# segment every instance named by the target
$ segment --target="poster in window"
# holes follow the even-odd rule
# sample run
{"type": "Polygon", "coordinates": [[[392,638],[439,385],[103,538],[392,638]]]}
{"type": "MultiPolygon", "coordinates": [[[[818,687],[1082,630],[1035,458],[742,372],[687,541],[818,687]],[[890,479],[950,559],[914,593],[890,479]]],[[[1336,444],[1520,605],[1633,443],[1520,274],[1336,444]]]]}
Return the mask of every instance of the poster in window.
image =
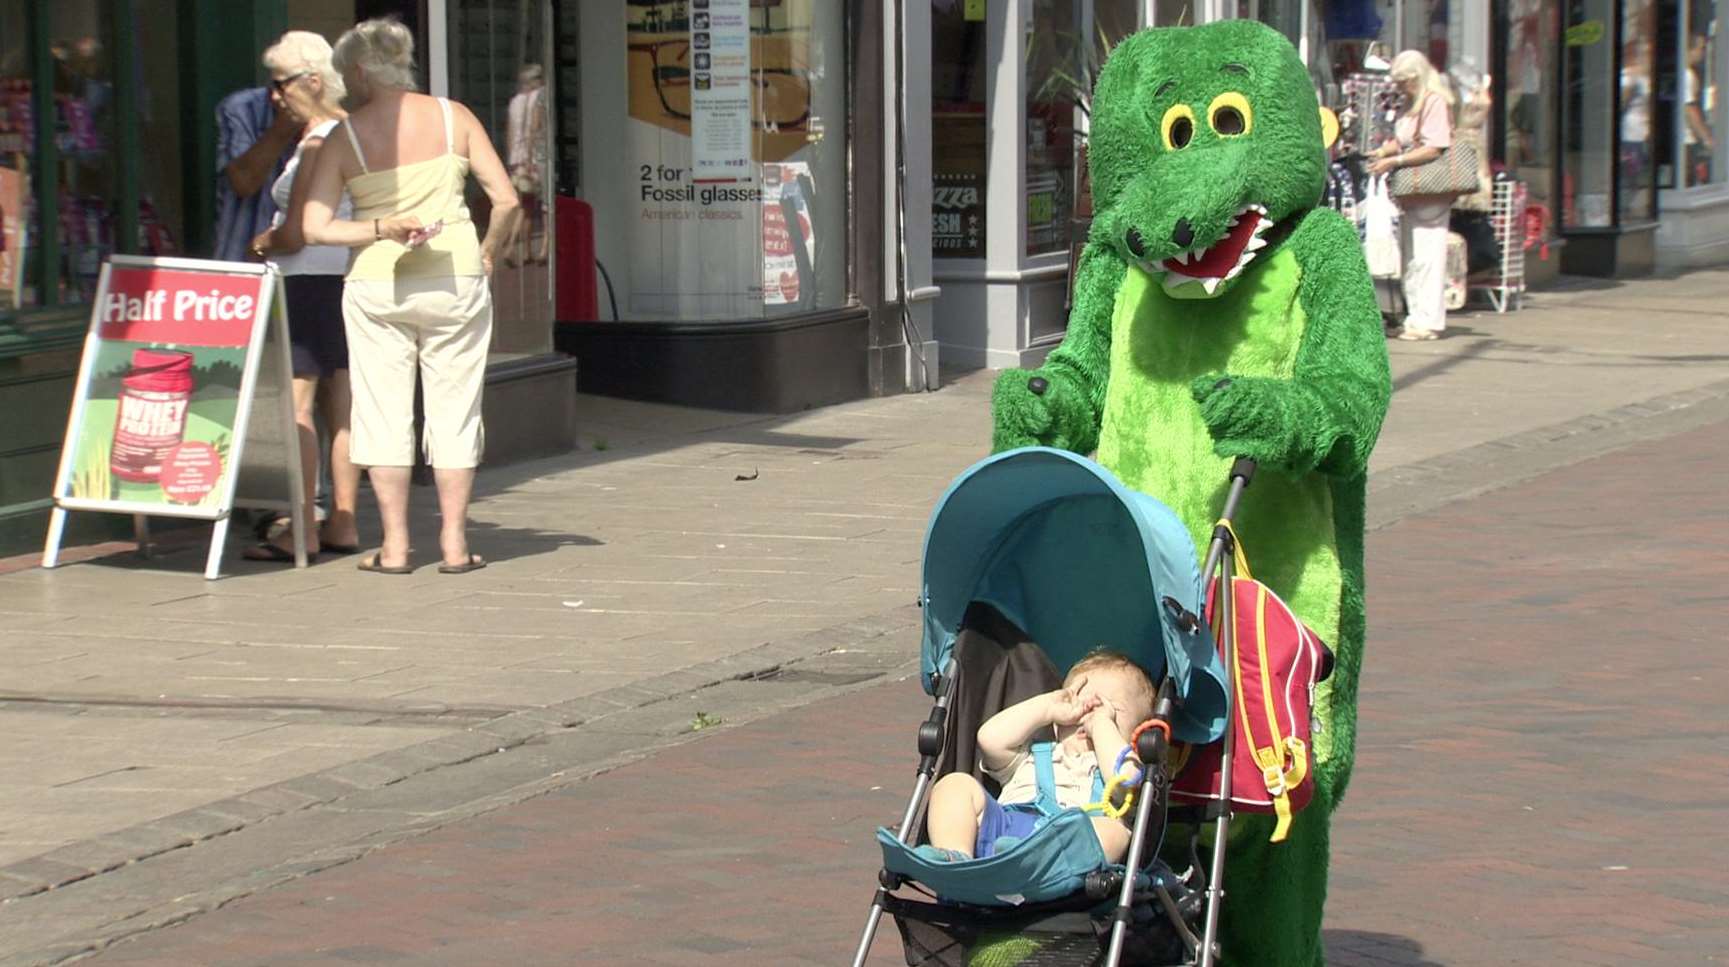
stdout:
{"type": "Polygon", "coordinates": [[[630,268],[625,314],[638,317],[751,317],[786,301],[765,286],[765,247],[772,217],[780,217],[781,191],[765,188],[765,166],[809,155],[812,145],[809,4],[764,0],[709,0],[700,6],[679,1],[635,3],[625,6],[628,119],[621,147],[630,160],[636,225],[629,235],[630,268]]]}
{"type": "Polygon", "coordinates": [[[691,106],[693,178],[697,183],[747,180],[751,170],[751,74],[748,0],[712,0],[709,10],[692,13],[690,38],[693,52],[691,106]]]}
{"type": "Polygon", "coordinates": [[[764,302],[769,305],[796,305],[809,297],[810,272],[816,257],[814,236],[804,187],[812,183],[810,165],[799,162],[763,165],[763,232],[764,302]]]}
{"type": "Polygon", "coordinates": [[[984,176],[982,171],[949,171],[935,173],[933,189],[933,255],[940,258],[984,258],[984,176]]]}

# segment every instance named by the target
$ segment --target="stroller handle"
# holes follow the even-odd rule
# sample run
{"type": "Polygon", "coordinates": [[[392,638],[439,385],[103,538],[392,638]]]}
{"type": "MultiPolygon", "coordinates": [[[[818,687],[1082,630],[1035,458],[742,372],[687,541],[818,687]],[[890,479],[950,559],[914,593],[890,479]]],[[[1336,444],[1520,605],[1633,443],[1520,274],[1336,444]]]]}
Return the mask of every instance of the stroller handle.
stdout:
{"type": "Polygon", "coordinates": [[[1234,461],[1229,474],[1231,480],[1241,479],[1245,488],[1251,483],[1257,468],[1256,460],[1246,457],[1238,457],[1234,461]]]}
{"type": "Polygon", "coordinates": [[[1216,571],[1221,559],[1228,551],[1228,547],[1235,539],[1229,525],[1234,519],[1243,493],[1253,479],[1257,466],[1256,461],[1246,457],[1238,457],[1233,463],[1228,477],[1229,485],[1223,510],[1213,532],[1201,574],[1206,581],[1216,571]]]}

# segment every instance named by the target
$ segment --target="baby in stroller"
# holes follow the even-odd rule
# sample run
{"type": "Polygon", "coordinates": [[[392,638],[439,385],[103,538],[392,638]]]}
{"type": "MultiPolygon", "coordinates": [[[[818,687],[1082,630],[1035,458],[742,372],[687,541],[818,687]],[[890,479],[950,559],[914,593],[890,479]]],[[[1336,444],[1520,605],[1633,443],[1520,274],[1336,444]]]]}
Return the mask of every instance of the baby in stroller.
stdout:
{"type": "MultiPolygon", "coordinates": [[[[1156,691],[1146,672],[1124,654],[1099,649],[1072,666],[1061,688],[1028,698],[993,715],[976,732],[982,768],[1002,789],[997,797],[966,772],[950,772],[932,787],[927,821],[928,842],[916,851],[934,862],[988,857],[1023,840],[1034,831],[1041,816],[1034,743],[1048,742],[1056,804],[1059,808],[1086,807],[1096,803],[1103,776],[1111,776],[1135,726],[1152,715],[1156,691]]],[[[1132,831],[1123,820],[1099,815],[1090,818],[1107,861],[1120,864],[1128,848],[1132,831]]]]}

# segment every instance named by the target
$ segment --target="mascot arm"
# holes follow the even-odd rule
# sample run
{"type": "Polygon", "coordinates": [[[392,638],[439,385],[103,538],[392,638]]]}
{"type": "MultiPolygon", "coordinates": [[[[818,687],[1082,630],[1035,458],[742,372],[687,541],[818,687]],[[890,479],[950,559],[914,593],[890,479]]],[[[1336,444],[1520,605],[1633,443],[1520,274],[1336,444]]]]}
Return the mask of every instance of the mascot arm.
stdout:
{"type": "Polygon", "coordinates": [[[992,399],[994,453],[1029,445],[1046,445],[1083,454],[1091,453],[1097,446],[1109,368],[1111,324],[1117,295],[1128,267],[1110,247],[1091,242],[1086,246],[1078,269],[1074,304],[1062,344],[1050,353],[1045,365],[1035,370],[1008,369],[997,378],[992,399]],[[1034,379],[1043,379],[1042,394],[1030,386],[1034,379]]]}
{"type": "Polygon", "coordinates": [[[1191,388],[1222,456],[1247,456],[1298,475],[1313,469],[1344,479],[1364,474],[1391,395],[1390,371],[1378,303],[1355,228],[1331,209],[1317,209],[1307,214],[1290,239],[1301,271],[1298,298],[1308,321],[1289,378],[1234,378],[1222,373],[1196,379],[1191,388]]]}

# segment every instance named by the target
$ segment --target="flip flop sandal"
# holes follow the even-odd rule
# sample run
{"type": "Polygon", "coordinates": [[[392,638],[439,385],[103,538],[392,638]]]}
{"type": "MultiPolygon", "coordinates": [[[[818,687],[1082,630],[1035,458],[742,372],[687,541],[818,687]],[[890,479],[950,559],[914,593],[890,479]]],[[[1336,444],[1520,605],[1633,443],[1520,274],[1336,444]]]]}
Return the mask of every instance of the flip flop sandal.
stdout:
{"type": "MultiPolygon", "coordinates": [[[[242,555],[243,559],[253,561],[273,563],[294,563],[295,557],[293,552],[270,542],[261,542],[245,550],[242,555]]],[[[308,564],[316,560],[316,554],[308,553],[308,564]]]]}
{"type": "Polygon", "coordinates": [[[465,563],[456,565],[442,564],[437,569],[440,574],[459,574],[466,573],[486,567],[488,563],[477,554],[471,553],[465,563]]]}
{"type": "Polygon", "coordinates": [[[383,574],[400,575],[405,575],[413,573],[413,567],[408,565],[392,566],[385,566],[381,564],[381,552],[375,552],[358,562],[357,569],[363,571],[383,574]]]}

